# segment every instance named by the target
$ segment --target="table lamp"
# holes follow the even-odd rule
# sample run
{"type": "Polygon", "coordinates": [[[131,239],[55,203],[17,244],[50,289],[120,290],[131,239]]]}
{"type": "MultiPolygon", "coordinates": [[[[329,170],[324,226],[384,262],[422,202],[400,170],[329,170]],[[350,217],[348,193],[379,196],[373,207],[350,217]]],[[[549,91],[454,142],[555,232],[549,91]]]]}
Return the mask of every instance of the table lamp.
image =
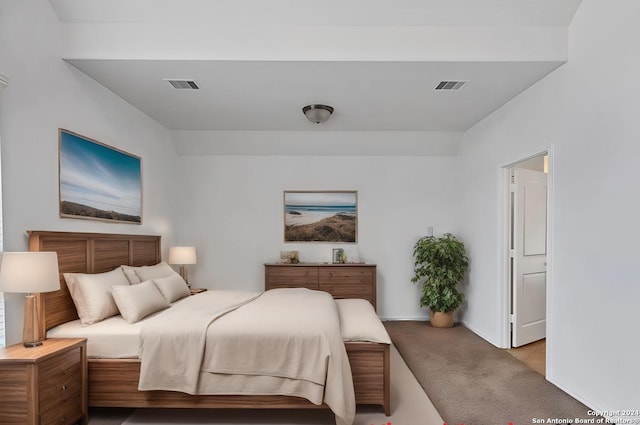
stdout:
{"type": "Polygon", "coordinates": [[[189,287],[187,272],[185,265],[192,264],[196,264],[196,252],[195,247],[177,246],[179,247],[171,247],[169,253],[169,263],[171,264],[180,265],[180,274],[189,287]]]}
{"type": "Polygon", "coordinates": [[[5,252],[2,256],[0,268],[0,291],[11,293],[28,293],[25,299],[24,316],[23,343],[25,347],[34,347],[42,344],[44,337],[40,331],[42,324],[41,310],[36,293],[49,292],[60,289],[60,279],[58,265],[57,252],[5,252]]]}

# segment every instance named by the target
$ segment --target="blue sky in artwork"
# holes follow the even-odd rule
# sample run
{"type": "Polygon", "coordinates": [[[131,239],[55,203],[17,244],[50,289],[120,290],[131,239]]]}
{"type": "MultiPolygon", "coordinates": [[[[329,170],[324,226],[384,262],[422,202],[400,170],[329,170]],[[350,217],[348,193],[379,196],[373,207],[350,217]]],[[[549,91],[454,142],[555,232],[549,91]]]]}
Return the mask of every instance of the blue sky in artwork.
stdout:
{"type": "Polygon", "coordinates": [[[348,206],[355,207],[356,203],[356,192],[285,192],[285,205],[312,206],[348,206]]]}
{"type": "Polygon", "coordinates": [[[60,142],[60,197],[62,201],[68,201],[90,206],[99,209],[137,216],[141,216],[141,178],[140,159],[82,138],[76,135],[62,131],[60,142]]]}

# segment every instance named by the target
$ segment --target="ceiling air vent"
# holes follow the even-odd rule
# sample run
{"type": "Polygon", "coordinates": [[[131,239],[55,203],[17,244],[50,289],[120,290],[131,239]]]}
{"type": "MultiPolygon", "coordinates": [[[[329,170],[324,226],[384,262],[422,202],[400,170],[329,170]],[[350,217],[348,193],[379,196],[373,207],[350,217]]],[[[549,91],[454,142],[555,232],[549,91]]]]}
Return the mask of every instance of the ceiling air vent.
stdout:
{"type": "Polygon", "coordinates": [[[174,88],[179,89],[189,89],[198,90],[199,88],[195,81],[189,80],[181,80],[167,79],[164,81],[168,81],[174,88]]]}
{"type": "Polygon", "coordinates": [[[467,81],[441,81],[434,90],[459,90],[466,82],[467,81]]]}

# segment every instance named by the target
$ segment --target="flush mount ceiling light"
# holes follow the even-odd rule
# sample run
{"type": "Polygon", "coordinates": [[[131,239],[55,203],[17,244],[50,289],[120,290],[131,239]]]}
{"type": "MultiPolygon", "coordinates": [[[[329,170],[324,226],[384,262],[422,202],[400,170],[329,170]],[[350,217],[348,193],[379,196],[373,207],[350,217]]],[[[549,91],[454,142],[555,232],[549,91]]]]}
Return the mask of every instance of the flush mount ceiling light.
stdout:
{"type": "Polygon", "coordinates": [[[326,122],[331,116],[334,110],[334,108],[330,106],[318,104],[311,104],[313,105],[308,105],[302,108],[302,110],[307,119],[312,122],[318,124],[326,122]]]}

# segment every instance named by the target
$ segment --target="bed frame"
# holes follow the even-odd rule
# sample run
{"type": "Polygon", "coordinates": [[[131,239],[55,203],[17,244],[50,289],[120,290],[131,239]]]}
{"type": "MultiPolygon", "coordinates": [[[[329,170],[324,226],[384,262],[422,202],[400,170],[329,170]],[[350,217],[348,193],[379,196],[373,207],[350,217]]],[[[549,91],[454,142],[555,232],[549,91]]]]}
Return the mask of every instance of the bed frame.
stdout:
{"type": "MultiPolygon", "coordinates": [[[[38,295],[43,327],[38,331],[43,335],[54,326],[77,319],[77,313],[62,275],[67,272],[84,273],[99,273],[109,271],[123,264],[134,266],[152,265],[161,261],[161,236],[66,232],[28,231],[30,251],[57,251],[61,283],[61,290],[38,295]]],[[[326,404],[318,406],[303,398],[290,396],[189,395],[184,393],[167,391],[138,391],[140,364],[138,359],[88,359],[89,407],[161,407],[196,408],[327,408],[326,404]]],[[[391,414],[390,401],[389,345],[373,343],[345,342],[352,371],[357,404],[382,405],[387,416],[391,414]]]]}

